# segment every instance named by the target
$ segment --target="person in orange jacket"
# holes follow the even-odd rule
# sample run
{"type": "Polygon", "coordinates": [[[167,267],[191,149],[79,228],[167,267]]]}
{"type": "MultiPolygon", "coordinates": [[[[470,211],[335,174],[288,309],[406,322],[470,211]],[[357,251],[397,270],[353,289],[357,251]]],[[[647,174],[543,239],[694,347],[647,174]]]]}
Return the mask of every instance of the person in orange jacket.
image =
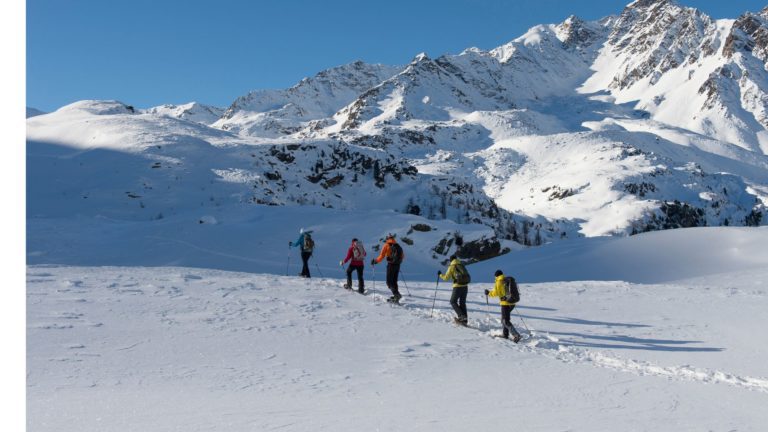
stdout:
{"type": "Polygon", "coordinates": [[[512,324],[510,318],[511,312],[514,308],[516,304],[501,299],[506,294],[505,281],[505,276],[501,270],[497,270],[495,273],[495,284],[493,290],[490,291],[486,289],[484,292],[486,296],[495,297],[499,297],[500,300],[503,330],[502,338],[508,339],[510,332],[513,336],[513,342],[518,343],[521,337],[512,324]]]}
{"type": "Polygon", "coordinates": [[[371,265],[375,265],[386,258],[387,262],[386,277],[386,282],[393,295],[386,301],[394,303],[398,303],[401,297],[398,287],[398,277],[401,264],[404,258],[404,253],[402,247],[396,242],[394,234],[388,234],[384,245],[378,257],[371,260],[371,265]]]}

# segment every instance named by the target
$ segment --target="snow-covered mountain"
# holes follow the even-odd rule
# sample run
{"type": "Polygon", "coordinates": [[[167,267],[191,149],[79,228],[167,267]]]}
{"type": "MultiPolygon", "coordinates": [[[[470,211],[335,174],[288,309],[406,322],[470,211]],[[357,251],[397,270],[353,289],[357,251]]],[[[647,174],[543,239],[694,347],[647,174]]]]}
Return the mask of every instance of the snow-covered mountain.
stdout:
{"type": "Polygon", "coordinates": [[[149,108],[144,112],[160,115],[164,115],[208,125],[211,125],[221,118],[225,111],[223,108],[214,107],[194,102],[178,105],[168,104],[156,107],[149,108]]]}
{"type": "Polygon", "coordinates": [[[389,230],[417,236],[411,227],[424,225],[436,233],[409,248],[427,262],[440,261],[457,248],[468,258],[481,259],[521,247],[583,236],[625,235],[652,230],[698,226],[759,225],[768,223],[768,138],[767,107],[768,9],[731,20],[714,20],[701,12],[666,0],[637,0],[615,16],[590,23],[573,16],[558,24],[539,25],[509,43],[488,51],[475,48],[433,59],[423,52],[402,68],[356,62],[326,70],[285,90],[257,90],[237,99],[225,112],[196,103],[139,110],[117,101],[82,101],[27,121],[29,170],[28,213],[35,221],[81,217],[151,223],[174,221],[246,220],[241,212],[279,206],[322,208],[332,213],[304,212],[328,227],[326,215],[347,212],[355,217],[341,216],[350,231],[369,232],[374,243],[389,230]],[[367,230],[366,215],[384,225],[376,232],[367,230]],[[389,219],[375,212],[391,212],[389,219]]]}
{"type": "Polygon", "coordinates": [[[371,65],[358,61],[353,63],[325,70],[310,78],[306,78],[296,85],[286,90],[258,90],[236,99],[216,123],[215,127],[252,136],[273,137],[294,133],[312,120],[324,119],[352,101],[360,94],[396,73],[399,68],[382,65],[371,65]]]}

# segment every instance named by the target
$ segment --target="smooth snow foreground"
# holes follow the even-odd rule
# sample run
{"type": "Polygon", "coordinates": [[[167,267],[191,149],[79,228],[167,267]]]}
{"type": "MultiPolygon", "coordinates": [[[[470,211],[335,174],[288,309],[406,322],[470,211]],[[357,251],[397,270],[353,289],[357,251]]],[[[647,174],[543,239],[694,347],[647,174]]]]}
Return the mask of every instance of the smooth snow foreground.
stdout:
{"type": "MultiPolygon", "coordinates": [[[[27,267],[28,431],[256,431],[279,430],[343,431],[638,430],[719,430],[760,431],[768,425],[768,352],[764,339],[768,322],[768,268],[658,285],[642,285],[616,281],[523,284],[519,315],[513,314],[513,324],[531,337],[518,345],[489,336],[500,331],[497,304],[486,305],[482,290],[490,284],[472,284],[469,299],[471,329],[452,326],[448,284],[439,284],[434,317],[430,313],[436,283],[411,282],[401,288],[405,303],[402,307],[382,302],[381,268],[377,269],[376,295],[362,296],[340,288],[340,279],[312,279],[173,267],[73,267],[37,265],[27,267]]],[[[369,291],[375,287],[367,272],[369,291]]]]}

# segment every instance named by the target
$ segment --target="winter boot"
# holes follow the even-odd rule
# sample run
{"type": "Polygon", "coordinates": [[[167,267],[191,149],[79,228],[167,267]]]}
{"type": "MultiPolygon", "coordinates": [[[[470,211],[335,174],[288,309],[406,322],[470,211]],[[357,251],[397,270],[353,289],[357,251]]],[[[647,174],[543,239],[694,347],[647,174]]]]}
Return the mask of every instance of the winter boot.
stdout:
{"type": "Polygon", "coordinates": [[[467,326],[467,322],[466,318],[458,317],[457,317],[453,319],[453,322],[458,325],[465,326],[467,326]]]}
{"type": "Polygon", "coordinates": [[[515,333],[513,337],[513,341],[514,343],[518,343],[520,341],[521,337],[522,336],[518,333],[515,333]]]}

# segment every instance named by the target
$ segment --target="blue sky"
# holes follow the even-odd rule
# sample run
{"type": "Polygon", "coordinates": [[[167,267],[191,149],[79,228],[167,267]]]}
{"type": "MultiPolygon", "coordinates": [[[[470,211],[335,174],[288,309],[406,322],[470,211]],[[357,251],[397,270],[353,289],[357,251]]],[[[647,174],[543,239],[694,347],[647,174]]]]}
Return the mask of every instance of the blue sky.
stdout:
{"type": "MultiPolygon", "coordinates": [[[[493,48],[517,37],[536,24],[560,22],[572,13],[588,20],[619,13],[630,0],[446,0],[437,1],[399,0],[329,0],[323,1],[271,0],[258,1],[236,0],[134,0],[126,1],[94,0],[27,0],[27,105],[48,112],[80,99],[115,99],[142,108],[168,103],[200,102],[224,107],[251,89],[287,87],[324,69],[360,59],[370,63],[404,64],[421,51],[433,56],[459,52],[468,47],[493,48]]],[[[681,4],[696,7],[716,18],[735,18],[746,10],[757,11],[767,5],[755,0],[679,0],[681,4]]]]}

